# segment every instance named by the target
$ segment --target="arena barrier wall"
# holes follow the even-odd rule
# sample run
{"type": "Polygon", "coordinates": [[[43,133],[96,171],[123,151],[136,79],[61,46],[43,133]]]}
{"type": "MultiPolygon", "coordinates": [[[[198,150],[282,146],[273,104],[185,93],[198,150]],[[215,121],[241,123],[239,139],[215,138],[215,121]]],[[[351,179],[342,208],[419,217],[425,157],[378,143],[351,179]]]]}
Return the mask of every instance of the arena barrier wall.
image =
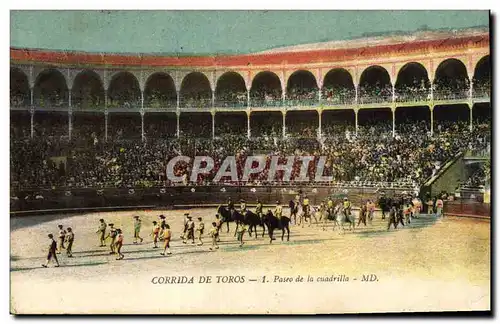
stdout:
{"type": "Polygon", "coordinates": [[[450,201],[445,202],[444,207],[444,212],[446,216],[471,217],[478,218],[491,219],[491,204],[480,202],[470,199],[460,199],[462,200],[450,201]]]}
{"type": "MultiPolygon", "coordinates": [[[[61,211],[71,209],[99,210],[119,206],[123,208],[135,208],[141,206],[149,208],[171,208],[178,205],[187,205],[191,206],[213,204],[225,204],[230,196],[236,205],[242,198],[249,204],[255,203],[258,198],[265,204],[275,204],[278,200],[285,205],[301,191],[307,194],[312,204],[318,204],[330,194],[339,199],[347,195],[354,205],[359,205],[362,200],[378,198],[379,192],[378,188],[369,187],[343,188],[324,186],[318,187],[262,186],[202,186],[198,187],[180,186],[178,187],[127,189],[108,188],[103,189],[47,190],[25,190],[17,193],[18,199],[10,199],[11,214],[25,214],[29,211],[61,211]]],[[[388,197],[409,189],[383,189],[388,197]]]]}

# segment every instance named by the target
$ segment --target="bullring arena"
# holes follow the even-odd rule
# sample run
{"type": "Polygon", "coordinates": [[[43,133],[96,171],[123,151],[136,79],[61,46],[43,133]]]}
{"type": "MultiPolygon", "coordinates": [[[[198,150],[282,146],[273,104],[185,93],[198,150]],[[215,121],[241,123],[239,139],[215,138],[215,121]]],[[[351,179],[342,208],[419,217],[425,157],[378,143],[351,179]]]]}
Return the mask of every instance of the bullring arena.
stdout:
{"type": "Polygon", "coordinates": [[[133,211],[21,217],[11,219],[11,270],[12,310],[16,312],[41,313],[77,312],[86,313],[220,313],[264,313],[269,312],[288,313],[336,313],[368,311],[382,312],[448,310],[485,310],[490,308],[490,225],[488,220],[445,218],[423,215],[406,227],[387,231],[387,221],[382,221],[378,212],[372,225],[358,227],[353,231],[342,234],[329,223],[326,231],[322,230],[321,225],[291,226],[290,242],[282,242],[278,233],[272,245],[267,238],[245,238],[246,244],[240,248],[233,234],[235,224],[230,224],[231,233],[222,232],[219,251],[209,251],[210,241],[206,236],[203,246],[183,244],[179,236],[183,228],[182,220],[184,212],[188,211],[195,217],[201,216],[207,224],[214,219],[215,208],[196,208],[187,210],[165,211],[133,211]],[[60,255],[61,268],[44,269],[39,266],[45,261],[45,233],[56,231],[58,223],[74,227],[76,236],[73,260],[60,255]],[[125,233],[124,259],[117,261],[115,255],[108,255],[109,247],[100,248],[96,230],[100,217],[119,226],[125,233]],[[148,235],[153,220],[161,213],[165,214],[173,229],[172,256],[161,256],[159,249],[153,249],[151,239],[148,235]],[[153,277],[180,276],[244,276],[247,282],[239,284],[152,284],[153,277]],[[274,283],[274,276],[287,277],[307,276],[324,277],[338,276],[343,274],[349,277],[349,282],[316,282],[302,287],[298,284],[274,283]],[[132,245],[133,230],[132,215],[141,215],[144,224],[142,234],[145,240],[142,244],[132,245]],[[364,274],[376,274],[378,282],[358,282],[364,274]],[[261,284],[262,276],[273,283],[261,284]],[[248,278],[256,278],[260,282],[248,282],[248,278]]]}
{"type": "Polygon", "coordinates": [[[489,29],[453,30],[306,45],[241,55],[174,56],[52,51],[11,47],[11,107],[10,112],[11,168],[11,312],[25,314],[45,313],[122,314],[272,314],[454,311],[491,309],[490,200],[491,78],[489,29]],[[357,226],[352,231],[334,228],[334,222],[290,226],[290,240],[281,241],[281,230],[276,230],[272,244],[259,226],[258,237],[243,236],[245,243],[241,247],[234,234],[235,223],[221,227],[219,249],[212,251],[208,232],[220,205],[225,206],[231,196],[237,209],[244,199],[254,212],[257,198],[273,211],[278,200],[284,207],[283,215],[289,216],[288,201],[299,195],[316,207],[332,196],[352,201],[357,226]],[[326,163],[321,180],[314,182],[317,166],[295,164],[290,167],[290,179],[283,181],[281,171],[241,179],[246,157],[260,156],[268,167],[272,157],[309,156],[316,162],[324,155],[326,163]],[[48,233],[59,234],[58,225],[74,229],[73,258],[57,253],[61,267],[42,267],[47,257],[48,233]],[[381,219],[380,209],[386,196],[401,211],[420,198],[424,213],[396,229],[387,229],[388,219],[381,219]],[[109,246],[101,247],[96,232],[101,218],[123,231],[122,261],[109,254],[109,246]],[[163,248],[152,248],[152,222],[162,213],[172,230],[171,255],[159,255],[163,248]],[[193,166],[189,160],[174,167],[175,180],[168,176],[167,161],[178,156],[212,156],[214,168],[190,178],[193,166]],[[184,214],[189,212],[195,222],[202,216],[205,226],[204,245],[182,243],[184,214]],[[223,177],[219,184],[211,181],[227,156],[234,157],[238,178],[223,177]],[[375,220],[358,226],[359,209],[374,201],[375,220]],[[133,244],[133,215],[141,217],[143,243],[133,244]],[[310,180],[300,180],[301,168],[310,180]]]}

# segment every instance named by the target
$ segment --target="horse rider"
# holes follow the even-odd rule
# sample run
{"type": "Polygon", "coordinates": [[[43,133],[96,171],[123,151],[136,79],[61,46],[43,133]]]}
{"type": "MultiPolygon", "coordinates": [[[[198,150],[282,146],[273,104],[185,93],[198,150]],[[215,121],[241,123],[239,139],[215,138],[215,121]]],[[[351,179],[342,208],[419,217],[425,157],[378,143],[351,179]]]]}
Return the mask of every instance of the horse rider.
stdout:
{"type": "Polygon", "coordinates": [[[240,213],[243,215],[245,215],[246,211],[246,204],[245,200],[241,199],[243,200],[240,200],[240,213]]]}
{"type": "Polygon", "coordinates": [[[227,205],[227,209],[230,213],[232,216],[234,209],[234,204],[231,199],[231,197],[229,197],[228,200],[227,205]]]}
{"type": "Polygon", "coordinates": [[[348,217],[351,213],[351,204],[348,198],[349,197],[345,197],[343,203],[343,211],[346,217],[348,217]]]}
{"type": "Polygon", "coordinates": [[[277,207],[276,205],[275,211],[274,213],[277,218],[280,219],[281,219],[282,215],[283,212],[281,203],[278,201],[276,201],[277,207]]]}
{"type": "Polygon", "coordinates": [[[262,221],[263,210],[263,206],[260,200],[258,199],[257,198],[256,213],[262,221]]]}
{"type": "Polygon", "coordinates": [[[333,215],[334,209],[334,203],[332,197],[330,197],[332,196],[328,197],[327,204],[327,210],[328,214],[333,215]]]}

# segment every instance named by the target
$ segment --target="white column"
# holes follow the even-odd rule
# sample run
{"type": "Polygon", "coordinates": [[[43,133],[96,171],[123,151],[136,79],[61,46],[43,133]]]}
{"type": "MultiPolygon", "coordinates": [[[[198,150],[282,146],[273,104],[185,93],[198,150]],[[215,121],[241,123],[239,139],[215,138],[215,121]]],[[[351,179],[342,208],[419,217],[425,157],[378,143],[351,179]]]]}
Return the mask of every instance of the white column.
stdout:
{"type": "Polygon", "coordinates": [[[282,131],[282,137],[284,138],[286,135],[286,112],[284,111],[282,111],[282,124],[283,122],[282,131]]]}
{"type": "Polygon", "coordinates": [[[470,83],[469,96],[469,100],[472,101],[473,95],[473,80],[474,79],[470,78],[470,83]]]}
{"type": "Polygon", "coordinates": [[[359,88],[359,86],[357,85],[355,85],[355,104],[358,104],[359,88]]]}
{"type": "Polygon", "coordinates": [[[247,107],[250,107],[250,90],[247,90],[247,107]]]}
{"type": "Polygon", "coordinates": [[[176,101],[177,109],[181,108],[180,107],[180,91],[177,91],[177,103],[176,101]]]}
{"type": "Polygon", "coordinates": [[[68,111],[68,137],[70,141],[72,137],[72,111],[70,106],[70,109],[68,111]]]}
{"type": "Polygon", "coordinates": [[[322,88],[321,86],[318,90],[318,103],[321,104],[322,94],[322,88]]]}
{"type": "Polygon", "coordinates": [[[30,88],[30,106],[33,107],[34,105],[34,89],[32,88],[30,88]]]}
{"type": "MultiPolygon", "coordinates": [[[[180,114],[178,111],[176,114],[176,128],[177,126],[176,133],[178,139],[180,136],[180,114]]],[[[178,104],[180,102],[177,102],[177,106],[178,104]]]]}
{"type": "Polygon", "coordinates": [[[211,102],[212,102],[211,106],[214,107],[215,107],[215,91],[212,91],[212,98],[211,102]]]}
{"type": "Polygon", "coordinates": [[[356,136],[358,132],[358,109],[356,109],[354,110],[355,114],[355,126],[356,136]]]}
{"type": "Polygon", "coordinates": [[[392,113],[392,136],[395,137],[395,115],[396,107],[395,107],[391,109],[392,113]]]}
{"type": "Polygon", "coordinates": [[[107,143],[108,135],[108,112],[106,108],[105,113],[105,140],[107,143]]]}
{"type": "Polygon", "coordinates": [[[431,124],[431,135],[433,135],[434,125],[434,118],[433,114],[434,106],[432,105],[428,108],[430,108],[431,124]]]}
{"type": "Polygon", "coordinates": [[[286,89],[282,89],[282,105],[285,106],[286,94],[286,89]]]}
{"type": "Polygon", "coordinates": [[[247,138],[250,139],[251,135],[250,120],[250,113],[247,113],[247,138]]]}
{"type": "Polygon", "coordinates": [[[392,101],[394,104],[395,100],[395,86],[396,85],[392,84],[392,101]]]}
{"type": "Polygon", "coordinates": [[[34,134],[34,115],[35,111],[33,105],[30,109],[30,137],[33,138],[34,134]]]}
{"type": "Polygon", "coordinates": [[[140,112],[141,118],[141,138],[144,143],[145,140],[144,123],[144,117],[145,113],[143,107],[140,112]]]}
{"type": "Polygon", "coordinates": [[[473,105],[471,105],[473,104],[469,105],[470,115],[470,131],[474,130],[473,129],[473,105]]]}
{"type": "Polygon", "coordinates": [[[322,110],[317,110],[319,118],[319,128],[318,126],[319,132],[319,138],[323,137],[322,136],[322,110]]]}
{"type": "Polygon", "coordinates": [[[69,89],[68,94],[68,106],[71,107],[72,105],[72,96],[71,91],[72,93],[71,89],[69,89]]]}

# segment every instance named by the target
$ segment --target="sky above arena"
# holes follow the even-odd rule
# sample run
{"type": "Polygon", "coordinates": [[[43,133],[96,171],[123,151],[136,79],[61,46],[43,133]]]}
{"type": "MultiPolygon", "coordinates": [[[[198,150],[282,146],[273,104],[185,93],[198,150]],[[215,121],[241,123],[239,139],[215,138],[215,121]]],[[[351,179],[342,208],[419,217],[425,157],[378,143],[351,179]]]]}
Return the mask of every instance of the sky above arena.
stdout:
{"type": "Polygon", "coordinates": [[[441,29],[458,29],[489,26],[489,11],[484,11],[11,11],[10,47],[23,48],[118,53],[147,53],[193,55],[222,54],[236,54],[257,52],[277,47],[319,42],[352,39],[367,36],[377,36],[381,33],[412,32],[422,29],[434,30],[441,29]]]}

